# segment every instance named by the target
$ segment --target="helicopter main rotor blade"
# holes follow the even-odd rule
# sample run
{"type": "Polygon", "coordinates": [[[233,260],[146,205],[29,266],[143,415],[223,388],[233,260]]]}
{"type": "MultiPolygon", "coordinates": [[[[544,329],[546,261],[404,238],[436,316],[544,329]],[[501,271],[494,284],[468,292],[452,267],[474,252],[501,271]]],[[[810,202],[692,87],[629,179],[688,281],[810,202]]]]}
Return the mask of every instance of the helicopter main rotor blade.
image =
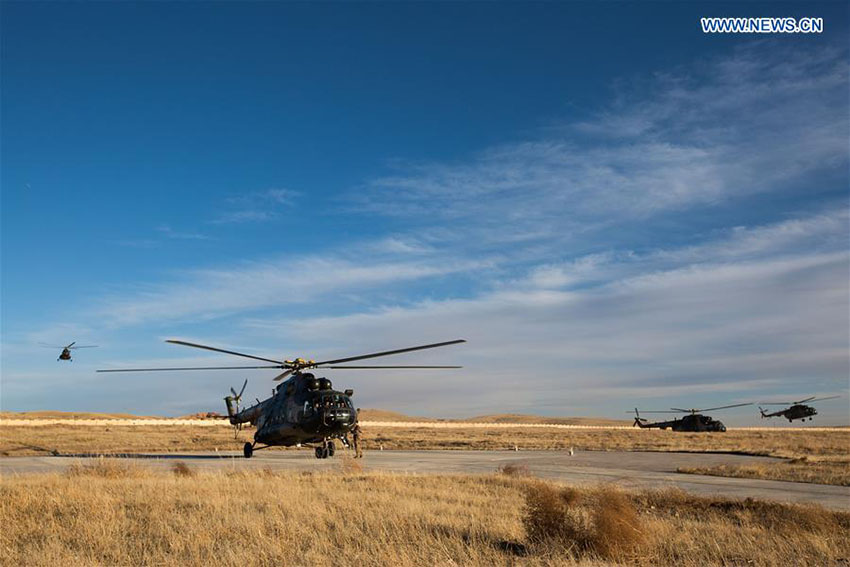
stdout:
{"type": "MultiPolygon", "coordinates": [[[[681,411],[660,410],[656,410],[652,411],[644,411],[644,413],[661,413],[674,414],[681,413],[681,411]]],[[[629,412],[625,412],[630,414],[634,413],[630,411],[629,412]]],[[[684,411],[688,412],[691,410],[686,410],[684,411]]]]}
{"type": "Polygon", "coordinates": [[[67,347],[72,350],[76,349],[85,348],[95,348],[99,346],[97,345],[79,345],[77,346],[67,347]]]}
{"type": "Polygon", "coordinates": [[[392,355],[415,351],[429,349],[467,342],[463,339],[462,339],[405,348],[362,355],[332,360],[328,360],[315,363],[310,366],[328,365],[341,363],[372,358],[392,355]]]}
{"type": "Polygon", "coordinates": [[[694,413],[703,410],[695,409],[690,409],[676,408],[672,408],[670,409],[674,411],[672,412],[681,413],[694,413]]]}
{"type": "Polygon", "coordinates": [[[456,369],[463,368],[462,366],[448,365],[401,365],[369,366],[340,366],[332,365],[330,366],[319,366],[316,368],[341,369],[456,369]]]}
{"type": "MultiPolygon", "coordinates": [[[[820,401],[839,398],[842,397],[839,395],[833,395],[835,396],[831,396],[819,398],[814,397],[807,400],[804,400],[804,402],[811,402],[820,401]]],[[[797,402],[800,403],[804,403],[802,402],[797,402]]]]}
{"type": "Polygon", "coordinates": [[[701,409],[696,411],[711,411],[730,408],[746,406],[753,405],[753,403],[749,402],[751,403],[745,403],[729,405],[710,408],[701,409]]]}
{"type": "Polygon", "coordinates": [[[276,369],[283,368],[282,364],[275,366],[239,366],[217,367],[182,367],[160,368],[143,368],[121,369],[103,369],[97,370],[95,371],[101,373],[118,372],[137,372],[160,371],[176,371],[199,370],[221,370],[244,369],[276,369]]]}
{"type": "Polygon", "coordinates": [[[70,348],[77,343],[75,342],[77,341],[75,341],[71,343],[65,347],[62,348],[70,348]]]}
{"type": "Polygon", "coordinates": [[[274,378],[273,377],[273,381],[280,381],[282,380],[294,372],[294,370],[292,369],[288,369],[274,378]]]}
{"type": "Polygon", "coordinates": [[[227,350],[209,346],[197,344],[179,340],[168,339],[165,342],[186,346],[212,351],[244,357],[267,362],[271,362],[283,365],[286,364],[282,361],[260,357],[243,353],[227,350]]]}

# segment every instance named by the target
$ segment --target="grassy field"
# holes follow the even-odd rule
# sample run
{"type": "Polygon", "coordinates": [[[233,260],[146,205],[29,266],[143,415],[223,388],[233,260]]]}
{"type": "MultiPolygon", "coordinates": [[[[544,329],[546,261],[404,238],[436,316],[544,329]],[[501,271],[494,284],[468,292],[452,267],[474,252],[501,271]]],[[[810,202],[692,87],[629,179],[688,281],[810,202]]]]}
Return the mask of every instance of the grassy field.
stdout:
{"type": "Polygon", "coordinates": [[[179,462],[171,472],[154,472],[107,459],[73,467],[66,473],[8,477],[0,486],[0,514],[5,520],[0,536],[0,562],[6,565],[272,565],[297,566],[322,564],[372,566],[464,565],[676,565],[682,567],[716,565],[846,565],[850,560],[850,515],[816,508],[748,501],[736,502],[693,497],[680,492],[621,493],[610,488],[578,489],[543,482],[523,475],[521,468],[482,476],[376,474],[363,470],[358,462],[344,458],[335,473],[273,473],[264,470],[234,473],[200,473],[179,462]]]}
{"type": "MultiPolygon", "coordinates": [[[[656,451],[728,452],[779,457],[796,460],[771,466],[681,471],[732,476],[850,485],[850,429],[823,431],[799,429],[781,429],[762,431],[733,430],[720,434],[695,434],[656,430],[624,429],[565,429],[515,426],[452,428],[441,428],[437,422],[432,426],[382,426],[377,422],[364,427],[364,445],[366,450],[385,449],[477,449],[510,450],[550,449],[656,451]]],[[[32,425],[0,425],[0,456],[49,454],[53,451],[64,454],[101,454],[219,450],[240,450],[243,442],[252,439],[253,430],[247,427],[235,440],[232,429],[223,422],[216,421],[204,426],[184,425],[39,425],[36,419],[32,425]]]]}
{"type": "Polygon", "coordinates": [[[743,478],[764,479],[836,485],[841,486],[850,486],[850,459],[844,458],[838,458],[830,460],[810,460],[805,457],[784,462],[766,465],[761,464],[734,466],[725,465],[710,467],[679,468],[677,472],[696,474],[743,478]]]}

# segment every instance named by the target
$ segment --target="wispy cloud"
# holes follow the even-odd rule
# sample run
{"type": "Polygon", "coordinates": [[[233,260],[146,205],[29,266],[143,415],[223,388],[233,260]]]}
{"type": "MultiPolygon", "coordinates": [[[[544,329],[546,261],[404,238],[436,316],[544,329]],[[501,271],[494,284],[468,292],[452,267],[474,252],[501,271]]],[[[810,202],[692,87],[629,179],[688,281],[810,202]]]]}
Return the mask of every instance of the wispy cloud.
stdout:
{"type": "Polygon", "coordinates": [[[255,191],[228,198],[226,202],[228,209],[211,222],[215,224],[226,224],[252,222],[265,222],[278,217],[282,211],[292,206],[301,194],[300,192],[283,188],[274,188],[261,191],[255,191]]]}
{"type": "Polygon", "coordinates": [[[659,215],[712,207],[760,193],[805,192],[799,182],[823,172],[847,169],[848,108],[846,103],[847,67],[840,53],[830,49],[769,49],[741,48],[733,55],[682,71],[657,75],[649,85],[638,86],[612,105],[588,119],[546,131],[539,137],[483,150],[465,161],[448,163],[397,163],[397,173],[372,179],[351,198],[356,210],[408,218],[421,225],[433,218],[467,228],[447,237],[460,241],[502,242],[520,232],[538,239],[562,239],[589,230],[606,230],[619,221],[641,222],[659,215]]]}
{"type": "Polygon", "coordinates": [[[136,325],[155,320],[182,320],[188,318],[208,319],[266,307],[279,307],[316,301],[325,296],[361,289],[366,293],[374,288],[402,282],[412,282],[485,268],[491,264],[485,260],[436,261],[432,259],[419,261],[385,261],[373,262],[353,261],[340,256],[312,256],[297,258],[286,258],[262,262],[243,262],[235,266],[187,271],[165,283],[128,291],[120,295],[104,298],[97,309],[98,317],[109,324],[120,326],[136,325]]]}
{"type": "Polygon", "coordinates": [[[210,238],[208,235],[196,232],[192,232],[178,231],[173,229],[168,225],[163,224],[156,227],[156,231],[166,238],[182,240],[206,240],[210,238]]]}
{"type": "MultiPolygon", "coordinates": [[[[850,337],[847,319],[850,252],[829,242],[847,232],[843,214],[819,215],[764,226],[736,229],[703,244],[640,255],[627,251],[583,258],[566,266],[530,269],[528,276],[469,299],[424,300],[414,305],[385,307],[351,315],[305,318],[283,325],[272,319],[251,318],[247,327],[283,343],[346,345],[353,352],[379,344],[398,345],[459,335],[470,340],[461,353],[439,353],[440,362],[466,364],[462,381],[451,388],[455,396],[478,400],[476,392],[499,386],[499,407],[532,411],[542,402],[569,404],[574,392],[580,391],[586,405],[602,404],[613,397],[630,398],[625,404],[660,396],[704,399],[708,395],[740,396],[747,393],[782,390],[804,378],[818,391],[844,391],[850,366],[846,346],[850,337]],[[814,244],[821,252],[807,251],[814,244]],[[515,381],[505,376],[523,377],[515,381]]],[[[404,403],[407,410],[421,413],[441,404],[442,391],[438,386],[411,401],[367,383],[357,386],[387,405],[404,403]]],[[[411,374],[411,380],[436,380],[431,375],[411,374]]]]}

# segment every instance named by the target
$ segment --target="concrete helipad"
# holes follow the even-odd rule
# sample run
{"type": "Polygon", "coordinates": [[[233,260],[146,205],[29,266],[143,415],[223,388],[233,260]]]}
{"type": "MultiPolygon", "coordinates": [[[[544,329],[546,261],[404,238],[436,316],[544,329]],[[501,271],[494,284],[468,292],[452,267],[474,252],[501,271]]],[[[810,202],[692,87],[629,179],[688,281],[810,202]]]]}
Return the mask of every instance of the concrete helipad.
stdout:
{"type": "MultiPolygon", "coordinates": [[[[500,466],[510,463],[524,465],[536,476],[572,483],[613,483],[626,488],[679,488],[695,494],[743,498],[749,497],[795,503],[816,503],[830,508],[850,510],[850,487],[778,481],[718,477],[676,473],[678,467],[778,463],[778,459],[719,453],[624,452],[579,451],[572,455],[566,451],[370,451],[361,462],[365,471],[390,471],[422,474],[451,473],[478,474],[495,473],[500,466]]],[[[213,470],[217,469],[230,470],[268,468],[275,470],[333,470],[340,467],[340,459],[349,457],[340,453],[333,459],[317,460],[311,449],[296,451],[256,451],[252,459],[244,459],[240,454],[211,452],[160,454],[135,454],[121,456],[134,464],[156,468],[169,468],[178,460],[198,469],[213,470]]],[[[91,457],[74,455],[68,456],[8,457],[0,459],[0,475],[61,471],[73,463],[91,457]]]]}

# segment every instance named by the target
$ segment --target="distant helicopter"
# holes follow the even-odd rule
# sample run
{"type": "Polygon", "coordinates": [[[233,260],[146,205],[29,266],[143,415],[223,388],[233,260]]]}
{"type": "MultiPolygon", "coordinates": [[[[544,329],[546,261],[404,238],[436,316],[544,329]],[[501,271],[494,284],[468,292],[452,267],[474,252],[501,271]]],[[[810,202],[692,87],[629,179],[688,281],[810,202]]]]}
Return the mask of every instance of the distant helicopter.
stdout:
{"type": "Polygon", "coordinates": [[[805,421],[807,417],[811,421],[813,416],[818,414],[817,409],[805,404],[817,401],[839,398],[839,395],[820,398],[814,396],[800,401],[776,403],[777,402],[763,402],[762,405],[790,405],[788,408],[771,413],[767,413],[760,406],[759,408],[762,418],[770,418],[776,416],[781,416],[787,418],[789,422],[793,422],[793,420],[798,419],[805,421]]]}
{"type": "Polygon", "coordinates": [[[76,341],[66,346],[59,346],[49,345],[42,343],[41,346],[48,348],[61,348],[62,352],[57,359],[57,361],[72,361],[71,350],[83,348],[95,348],[99,345],[76,345],[76,341]]]}
{"type": "Polygon", "coordinates": [[[276,387],[271,397],[242,410],[238,408],[247,383],[247,379],[238,393],[231,387],[231,394],[224,398],[230,423],[239,430],[246,422],[256,426],[253,443],[246,442],[243,447],[244,458],[250,458],[254,451],[272,446],[305,446],[314,448],[316,458],[333,457],[335,450],[334,439],[344,440],[358,419],[351,399],[354,390],[348,389],[343,392],[333,390],[331,381],[323,377],[319,378],[304,370],[321,368],[340,369],[454,369],[462,366],[336,366],[342,363],[452,345],[467,342],[462,339],[318,362],[299,358],[281,361],[178,340],[167,340],[166,342],[273,363],[274,365],[225,367],[195,367],[100,370],[96,372],[127,372],[274,368],[285,370],[273,379],[277,381],[290,377],[276,387]]]}
{"type": "Polygon", "coordinates": [[[690,414],[680,418],[667,421],[648,423],[646,419],[640,417],[638,409],[634,408],[635,416],[634,426],[642,428],[658,428],[664,430],[669,428],[674,431],[683,432],[726,432],[726,427],[722,422],[701,414],[698,412],[717,410],[752,405],[751,403],[738,404],[702,409],[691,409],[673,408],[669,411],[649,411],[644,413],[683,413],[690,414]]]}

